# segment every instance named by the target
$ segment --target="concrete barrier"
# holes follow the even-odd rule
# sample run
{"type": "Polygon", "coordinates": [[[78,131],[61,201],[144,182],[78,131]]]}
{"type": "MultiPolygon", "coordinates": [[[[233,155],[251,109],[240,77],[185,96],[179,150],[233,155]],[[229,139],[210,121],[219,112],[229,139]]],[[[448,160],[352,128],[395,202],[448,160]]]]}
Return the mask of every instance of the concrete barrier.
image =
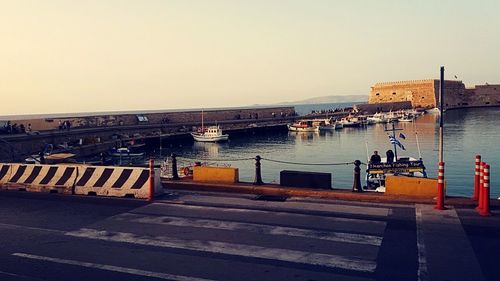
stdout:
{"type": "MultiPolygon", "coordinates": [[[[386,191],[385,194],[390,195],[398,195],[405,196],[418,197],[433,198],[437,196],[437,188],[438,180],[430,178],[409,177],[401,176],[387,176],[385,180],[386,191]]],[[[445,185],[446,188],[446,182],[445,185]]]]}
{"type": "Polygon", "coordinates": [[[72,189],[77,176],[77,168],[73,166],[57,165],[22,164],[10,164],[10,169],[6,172],[3,164],[0,170],[0,174],[4,173],[5,174],[0,183],[3,188],[11,190],[24,190],[34,192],[54,192],[68,194],[72,194],[73,190],[72,189]]]}
{"type": "Polygon", "coordinates": [[[283,186],[296,187],[313,188],[317,188],[332,189],[331,181],[332,182],[331,174],[329,173],[312,172],[298,171],[284,170],[280,172],[280,185],[283,186]]]}
{"type": "Polygon", "coordinates": [[[3,184],[7,183],[10,178],[11,170],[10,164],[6,164],[0,163],[0,189],[3,185],[3,184]]]}
{"type": "MultiPolygon", "coordinates": [[[[149,193],[149,169],[128,167],[114,167],[92,166],[83,166],[78,168],[78,178],[75,184],[75,194],[86,195],[121,197],[131,197],[135,198],[148,199],[149,193]]],[[[155,171],[155,186],[154,190],[155,194],[160,194],[163,190],[160,183],[159,171],[155,171]]]]}
{"type": "Polygon", "coordinates": [[[239,172],[238,168],[222,167],[215,167],[197,166],[193,166],[193,181],[197,182],[216,183],[235,183],[239,182],[239,172]]]}

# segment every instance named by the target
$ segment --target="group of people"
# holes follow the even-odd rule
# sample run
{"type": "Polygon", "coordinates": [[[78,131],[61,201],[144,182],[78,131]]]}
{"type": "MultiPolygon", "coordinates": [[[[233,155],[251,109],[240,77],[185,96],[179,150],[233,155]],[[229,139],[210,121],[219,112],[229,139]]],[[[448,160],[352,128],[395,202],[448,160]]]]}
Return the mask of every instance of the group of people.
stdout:
{"type": "MultiPolygon", "coordinates": [[[[377,151],[374,151],[374,152],[370,159],[370,163],[373,164],[381,163],[381,158],[377,151]]],[[[392,163],[394,162],[394,158],[395,156],[393,151],[389,149],[389,150],[386,151],[387,163],[392,163]]]]}
{"type": "Polygon", "coordinates": [[[71,122],[67,120],[63,122],[59,121],[59,122],[58,126],[59,130],[70,130],[71,126],[71,122]]]}
{"type": "Polygon", "coordinates": [[[5,134],[14,134],[23,133],[30,134],[33,132],[31,123],[29,123],[26,127],[22,122],[19,126],[17,123],[13,123],[12,125],[11,121],[7,121],[3,127],[0,131],[1,132],[5,134]]]}

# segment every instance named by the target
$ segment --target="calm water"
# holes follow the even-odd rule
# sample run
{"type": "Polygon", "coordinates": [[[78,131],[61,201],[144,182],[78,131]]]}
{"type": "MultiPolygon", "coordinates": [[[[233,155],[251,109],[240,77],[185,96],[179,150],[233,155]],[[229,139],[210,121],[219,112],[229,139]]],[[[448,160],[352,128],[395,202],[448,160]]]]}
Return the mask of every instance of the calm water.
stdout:
{"type": "MultiPolygon", "coordinates": [[[[364,128],[346,128],[334,132],[320,133],[296,133],[286,132],[263,135],[252,135],[245,137],[230,137],[230,142],[221,144],[209,143],[191,143],[164,147],[162,153],[168,155],[173,152],[189,159],[183,159],[186,164],[195,160],[190,159],[200,159],[204,161],[230,165],[240,169],[240,180],[252,182],[254,174],[254,160],[244,160],[259,155],[265,159],[312,164],[353,162],[356,158],[367,163],[367,147],[370,155],[375,149],[383,153],[392,148],[383,124],[378,124],[364,128]]],[[[448,184],[448,194],[470,196],[473,189],[474,159],[476,154],[481,154],[484,160],[491,165],[491,195],[496,198],[500,196],[500,179],[494,175],[500,160],[500,149],[496,148],[500,140],[500,131],[497,123],[500,118],[500,108],[474,109],[445,112],[444,156],[446,165],[445,173],[448,184]]],[[[416,142],[416,132],[420,143],[421,154],[430,177],[437,177],[438,136],[439,126],[437,114],[425,114],[412,123],[399,123],[397,126],[403,129],[407,139],[401,141],[408,150],[404,151],[398,150],[398,156],[410,156],[419,157],[416,142]]],[[[333,174],[333,187],[351,189],[353,173],[353,165],[324,166],[285,164],[262,160],[262,179],[269,183],[279,183],[279,172],[286,169],[291,170],[329,172],[333,174]]],[[[307,111],[310,111],[313,106],[307,104],[307,111]]]]}

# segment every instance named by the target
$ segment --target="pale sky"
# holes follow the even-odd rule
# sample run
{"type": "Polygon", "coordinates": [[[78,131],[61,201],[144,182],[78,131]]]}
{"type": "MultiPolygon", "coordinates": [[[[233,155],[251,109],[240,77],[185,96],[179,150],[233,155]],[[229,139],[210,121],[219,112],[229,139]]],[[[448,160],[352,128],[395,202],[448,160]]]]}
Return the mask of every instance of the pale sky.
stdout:
{"type": "Polygon", "coordinates": [[[368,94],[370,85],[380,81],[386,81],[439,78],[439,65],[445,65],[448,80],[456,75],[468,85],[500,82],[500,1],[418,1],[250,0],[246,1],[228,0],[127,0],[44,1],[0,0],[0,115],[17,114],[58,113],[241,106],[276,103],[329,95],[368,94]]]}

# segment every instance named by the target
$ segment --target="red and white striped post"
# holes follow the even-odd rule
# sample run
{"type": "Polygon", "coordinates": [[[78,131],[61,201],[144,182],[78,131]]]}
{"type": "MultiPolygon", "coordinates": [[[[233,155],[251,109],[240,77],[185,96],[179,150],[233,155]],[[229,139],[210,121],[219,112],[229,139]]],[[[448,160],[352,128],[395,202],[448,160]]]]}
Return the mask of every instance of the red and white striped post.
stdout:
{"type": "Polygon", "coordinates": [[[439,162],[438,174],[437,199],[435,209],[441,210],[445,210],[444,203],[444,195],[445,197],[444,190],[444,167],[445,163],[443,162],[439,162]]]}
{"type": "Polygon", "coordinates": [[[475,162],[474,184],[474,191],[472,199],[474,201],[478,201],[479,197],[479,183],[480,179],[479,170],[479,166],[481,161],[481,157],[480,155],[476,155],[475,162]]]}
{"type": "Polygon", "coordinates": [[[150,159],[149,164],[149,192],[148,201],[152,202],[154,199],[154,188],[155,182],[154,177],[155,179],[154,163],[154,159],[150,159]]]}
{"type": "Polygon", "coordinates": [[[489,176],[490,172],[489,174],[490,165],[486,164],[485,163],[483,170],[484,175],[483,186],[483,208],[479,210],[479,214],[482,216],[491,216],[490,207],[490,197],[489,176]]]}
{"type": "Polygon", "coordinates": [[[483,191],[484,175],[484,165],[485,163],[481,161],[480,164],[479,181],[479,185],[478,202],[478,206],[475,210],[480,211],[483,207],[483,195],[484,189],[483,191]]]}

